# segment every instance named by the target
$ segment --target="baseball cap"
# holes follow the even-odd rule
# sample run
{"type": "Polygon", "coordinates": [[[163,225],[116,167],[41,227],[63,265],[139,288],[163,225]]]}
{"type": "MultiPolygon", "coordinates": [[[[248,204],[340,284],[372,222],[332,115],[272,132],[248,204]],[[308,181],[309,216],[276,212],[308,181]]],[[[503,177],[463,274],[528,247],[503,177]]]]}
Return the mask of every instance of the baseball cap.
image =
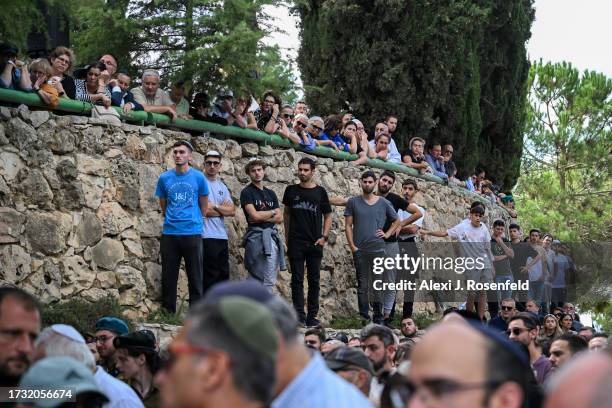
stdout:
{"type": "Polygon", "coordinates": [[[68,338],[75,342],[79,343],[84,344],[86,343],[84,337],[73,327],[69,325],[61,324],[55,324],[49,327],[56,333],[68,338]]]}
{"type": "Polygon", "coordinates": [[[156,342],[155,335],[149,330],[140,330],[128,334],[123,336],[114,337],[113,344],[116,349],[129,347],[132,348],[142,349],[144,351],[155,351],[156,346],[156,342]]]}
{"type": "MultiPolygon", "coordinates": [[[[20,384],[20,388],[25,389],[44,389],[71,390],[71,395],[65,392],[62,398],[43,399],[36,399],[36,406],[43,408],[54,408],[70,400],[74,401],[75,396],[86,392],[99,394],[106,402],[109,398],[104,394],[97,384],[93,373],[82,363],[73,358],[64,356],[53,356],[44,358],[32,365],[22,378],[20,384]]],[[[18,402],[33,402],[30,400],[21,400],[18,402]]]]}
{"type": "Polygon", "coordinates": [[[129,330],[128,326],[123,320],[116,317],[108,316],[100,318],[96,322],[95,327],[96,331],[103,330],[107,330],[115,333],[119,335],[124,335],[128,334],[129,330]]]}
{"type": "Polygon", "coordinates": [[[352,347],[339,347],[328,353],[325,357],[326,365],[333,371],[337,371],[346,369],[350,367],[358,367],[364,369],[372,375],[374,375],[373,367],[371,362],[362,350],[352,347]]]}
{"type": "Polygon", "coordinates": [[[329,337],[324,341],[332,340],[336,340],[340,341],[345,344],[348,344],[349,338],[348,340],[348,335],[344,332],[337,332],[329,335],[329,337]]]}
{"type": "Polygon", "coordinates": [[[220,315],[228,327],[242,344],[251,350],[265,356],[274,361],[275,361],[278,348],[278,336],[272,315],[269,309],[257,301],[241,296],[227,296],[219,299],[218,306],[220,315]]]}

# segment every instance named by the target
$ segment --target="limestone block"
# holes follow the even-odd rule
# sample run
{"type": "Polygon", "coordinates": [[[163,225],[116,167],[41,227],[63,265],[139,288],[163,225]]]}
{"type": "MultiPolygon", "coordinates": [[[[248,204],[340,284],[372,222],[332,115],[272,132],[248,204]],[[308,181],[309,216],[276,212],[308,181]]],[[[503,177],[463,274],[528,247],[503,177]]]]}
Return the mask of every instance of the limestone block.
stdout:
{"type": "Polygon", "coordinates": [[[15,243],[19,242],[19,239],[23,228],[23,224],[25,220],[25,216],[22,214],[9,207],[0,207],[0,244],[15,243]]]}
{"type": "Polygon", "coordinates": [[[30,275],[31,271],[31,257],[23,248],[17,245],[8,245],[0,247],[0,281],[4,284],[17,284],[30,275]]]}
{"type": "Polygon", "coordinates": [[[11,143],[20,150],[30,150],[38,141],[38,136],[34,127],[26,123],[20,118],[16,117],[11,119],[7,124],[6,135],[11,143]]]}
{"type": "Polygon", "coordinates": [[[116,202],[105,202],[100,205],[97,211],[97,217],[100,219],[104,233],[110,235],[117,235],[126,229],[134,225],[134,221],[130,215],[116,202]]]}
{"type": "Polygon", "coordinates": [[[47,254],[57,254],[66,250],[66,240],[72,224],[70,215],[57,212],[51,213],[45,213],[35,212],[27,215],[26,232],[26,236],[33,251],[38,251],[47,254]]]}
{"type": "Polygon", "coordinates": [[[6,181],[10,182],[14,180],[21,169],[24,168],[24,164],[20,157],[16,153],[5,151],[0,152],[0,175],[2,175],[6,181]]]}
{"type": "Polygon", "coordinates": [[[118,263],[124,259],[124,250],[123,246],[119,241],[109,238],[104,238],[92,248],[92,260],[99,268],[110,270],[114,270],[118,263]]]}
{"type": "Polygon", "coordinates": [[[259,147],[257,143],[251,142],[246,142],[248,143],[244,143],[241,145],[242,149],[242,153],[243,157],[253,157],[258,155],[259,151],[259,147]]]}
{"type": "Polygon", "coordinates": [[[82,257],[76,255],[69,257],[63,257],[60,261],[60,268],[62,276],[62,286],[61,291],[62,297],[66,296],[70,296],[92,287],[96,275],[89,267],[82,257]]]}
{"type": "Polygon", "coordinates": [[[137,229],[141,237],[159,237],[161,234],[163,223],[163,217],[161,213],[156,211],[150,211],[140,216],[138,222],[137,229]]]}
{"type": "Polygon", "coordinates": [[[137,240],[126,239],[122,241],[124,246],[128,251],[130,253],[139,258],[142,258],[144,255],[143,249],[141,243],[137,240]]]}
{"type": "Polygon", "coordinates": [[[109,162],[104,159],[94,158],[90,156],[83,154],[77,153],[76,157],[77,165],[77,170],[82,173],[102,177],[106,176],[107,172],[109,168],[109,162]]]}
{"type": "Polygon", "coordinates": [[[127,137],[123,150],[126,155],[135,160],[142,160],[147,152],[147,148],[141,138],[130,133],[127,137]]]}
{"type": "Polygon", "coordinates": [[[220,152],[224,157],[230,160],[234,160],[239,159],[242,157],[242,148],[240,144],[234,140],[229,139],[225,141],[226,148],[224,153],[220,152]]]}
{"type": "Polygon", "coordinates": [[[48,208],[54,197],[53,193],[50,187],[41,171],[37,169],[32,169],[24,168],[19,174],[18,179],[20,179],[19,190],[24,194],[24,203],[27,205],[31,204],[43,208],[48,208]]]}
{"type": "Polygon", "coordinates": [[[49,120],[50,116],[49,112],[44,110],[40,110],[42,111],[35,111],[30,113],[30,121],[34,128],[37,128],[47,121],[49,120]]]}
{"type": "Polygon", "coordinates": [[[100,220],[96,215],[89,211],[85,210],[76,227],[76,233],[78,240],[80,246],[92,246],[99,242],[103,235],[103,229],[100,220]]]}
{"type": "Polygon", "coordinates": [[[151,262],[146,262],[145,265],[146,271],[145,269],[144,277],[149,295],[152,299],[156,300],[160,299],[161,295],[161,265],[151,262]]]}
{"type": "Polygon", "coordinates": [[[88,175],[83,174],[79,174],[78,178],[82,183],[82,187],[84,195],[85,201],[85,205],[90,208],[94,210],[98,209],[101,203],[104,190],[105,186],[105,180],[104,178],[88,175]]]}

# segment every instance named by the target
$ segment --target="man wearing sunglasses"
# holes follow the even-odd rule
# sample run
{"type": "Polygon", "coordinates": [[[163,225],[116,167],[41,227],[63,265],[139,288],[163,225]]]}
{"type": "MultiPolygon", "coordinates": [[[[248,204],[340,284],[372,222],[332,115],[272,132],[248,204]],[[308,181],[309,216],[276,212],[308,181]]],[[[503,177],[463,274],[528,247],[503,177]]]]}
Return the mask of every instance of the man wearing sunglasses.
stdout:
{"type": "Polygon", "coordinates": [[[204,171],[209,187],[209,197],[206,215],[203,219],[204,228],[202,233],[203,251],[205,258],[203,262],[203,283],[202,296],[212,285],[229,279],[229,254],[228,237],[224,222],[224,217],[233,217],[235,213],[235,206],[232,200],[231,195],[226,185],[218,178],[222,167],[222,156],[218,151],[210,150],[205,154],[205,167],[204,171]]]}
{"type": "Polygon", "coordinates": [[[488,323],[488,327],[495,331],[504,332],[507,330],[509,320],[517,314],[515,300],[511,298],[507,298],[502,300],[501,305],[501,311],[499,315],[491,319],[488,323]]]}
{"type": "Polygon", "coordinates": [[[509,320],[507,334],[510,340],[524,345],[529,351],[530,364],[534,370],[538,384],[544,384],[545,381],[552,372],[552,368],[551,363],[547,357],[543,355],[541,347],[535,343],[538,336],[538,324],[535,318],[527,313],[520,313],[509,320]]]}

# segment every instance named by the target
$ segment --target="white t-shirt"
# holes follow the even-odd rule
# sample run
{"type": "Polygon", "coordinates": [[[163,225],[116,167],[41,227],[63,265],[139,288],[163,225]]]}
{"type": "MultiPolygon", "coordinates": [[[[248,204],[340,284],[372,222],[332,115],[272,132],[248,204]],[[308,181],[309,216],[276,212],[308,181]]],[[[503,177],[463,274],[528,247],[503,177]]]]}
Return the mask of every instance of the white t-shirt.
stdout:
{"type": "Polygon", "coordinates": [[[461,244],[461,252],[464,257],[475,259],[478,258],[482,258],[486,268],[491,268],[492,266],[490,256],[490,246],[491,236],[485,223],[481,223],[479,227],[473,227],[471,223],[464,221],[447,230],[448,236],[452,238],[458,239],[461,244]]]}
{"type": "MultiPolygon", "coordinates": [[[[415,204],[415,205],[419,210],[421,213],[423,215],[412,224],[419,226],[417,227],[422,228],[424,218],[426,213],[425,209],[415,204]]],[[[398,210],[398,215],[401,221],[402,221],[410,217],[412,214],[408,212],[401,209],[398,210]]],[[[398,237],[403,240],[412,237],[413,237],[417,234],[402,234],[398,237]]]]}
{"type": "Polygon", "coordinates": [[[113,377],[109,374],[101,367],[98,365],[95,373],[95,381],[102,391],[110,400],[108,403],[104,404],[104,408],[144,408],[144,405],[134,390],[127,384],[113,377]]]}
{"type": "MultiPolygon", "coordinates": [[[[224,223],[224,216],[218,217],[204,217],[203,220],[204,225],[202,234],[202,238],[223,239],[228,240],[227,232],[224,223]]],[[[211,204],[216,205],[220,205],[225,201],[231,201],[230,193],[226,185],[221,180],[217,179],[213,181],[207,178],[209,189],[209,194],[208,199],[211,204]]]]}

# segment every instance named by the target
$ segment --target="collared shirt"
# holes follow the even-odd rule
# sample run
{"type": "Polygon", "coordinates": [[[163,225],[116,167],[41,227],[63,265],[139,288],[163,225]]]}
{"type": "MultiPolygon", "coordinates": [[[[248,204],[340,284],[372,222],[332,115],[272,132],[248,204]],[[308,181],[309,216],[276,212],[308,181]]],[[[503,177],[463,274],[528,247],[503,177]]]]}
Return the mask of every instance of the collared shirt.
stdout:
{"type": "Polygon", "coordinates": [[[144,408],[144,406],[137,394],[130,386],[122,381],[110,376],[102,367],[98,366],[94,375],[96,383],[105,395],[109,398],[110,402],[104,405],[107,408],[144,408]]]}
{"type": "MultiPolygon", "coordinates": [[[[388,146],[388,153],[387,162],[400,164],[402,161],[402,156],[401,156],[397,147],[392,137],[388,146]]],[[[372,149],[375,149],[375,140],[370,140],[369,144],[372,149]]]]}
{"type": "Polygon", "coordinates": [[[143,105],[161,106],[165,106],[174,105],[174,102],[170,98],[166,91],[161,89],[157,89],[156,93],[153,98],[146,96],[144,92],[142,87],[137,87],[130,90],[134,96],[135,101],[143,105]]]}
{"type": "Polygon", "coordinates": [[[320,354],[315,352],[307,366],[291,382],[271,403],[271,408],[300,408],[305,407],[328,408],[349,408],[372,407],[369,401],[357,388],[332,372],[326,365],[320,354]]]}
{"type": "Polygon", "coordinates": [[[434,175],[435,175],[443,179],[448,179],[448,175],[446,173],[445,167],[443,162],[440,160],[435,159],[434,157],[429,154],[425,155],[425,157],[426,163],[428,163],[433,170],[434,175]]]}

